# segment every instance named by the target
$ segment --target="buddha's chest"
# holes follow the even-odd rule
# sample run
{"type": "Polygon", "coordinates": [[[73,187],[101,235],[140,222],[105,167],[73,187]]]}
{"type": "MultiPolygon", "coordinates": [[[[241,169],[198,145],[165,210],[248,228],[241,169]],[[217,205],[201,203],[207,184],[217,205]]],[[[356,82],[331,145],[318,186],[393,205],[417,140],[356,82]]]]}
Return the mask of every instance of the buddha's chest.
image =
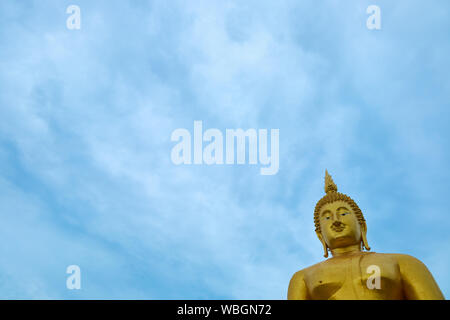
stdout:
{"type": "Polygon", "coordinates": [[[330,259],[316,266],[305,275],[305,280],[311,299],[364,299],[368,300],[377,299],[402,299],[401,277],[396,261],[373,254],[366,254],[349,257],[342,257],[330,259]]]}

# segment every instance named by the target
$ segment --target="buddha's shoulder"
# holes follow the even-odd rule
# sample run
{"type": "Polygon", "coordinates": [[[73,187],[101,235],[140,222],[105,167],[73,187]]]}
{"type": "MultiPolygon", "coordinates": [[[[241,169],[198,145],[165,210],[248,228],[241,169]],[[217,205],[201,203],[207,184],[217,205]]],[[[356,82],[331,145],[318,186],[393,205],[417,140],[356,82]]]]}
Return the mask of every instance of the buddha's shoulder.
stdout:
{"type": "MultiPolygon", "coordinates": [[[[362,257],[366,260],[384,261],[389,262],[394,262],[400,264],[405,263],[409,263],[420,262],[418,259],[412,256],[407,254],[396,253],[392,253],[368,252],[367,251],[361,253],[362,257]]],[[[329,261],[333,259],[329,259],[325,261],[322,262],[324,262],[329,261]]]]}
{"type": "Polygon", "coordinates": [[[292,280],[294,281],[296,280],[300,280],[304,279],[304,277],[318,269],[324,267],[329,263],[328,260],[325,260],[320,262],[305,268],[298,271],[292,276],[292,280]]]}
{"type": "MultiPolygon", "coordinates": [[[[400,265],[405,264],[422,264],[421,261],[414,257],[406,254],[388,253],[369,252],[365,252],[361,255],[366,259],[370,261],[371,260],[376,263],[377,261],[381,262],[392,263],[400,265]]],[[[330,258],[312,265],[298,271],[292,276],[292,280],[299,280],[303,279],[309,275],[307,274],[312,274],[322,269],[327,269],[334,266],[340,262],[340,259],[330,258]]]]}
{"type": "Polygon", "coordinates": [[[370,256],[376,259],[380,259],[393,260],[399,263],[406,263],[419,262],[421,261],[412,256],[407,254],[393,253],[381,253],[374,252],[370,253],[370,256]]]}
{"type": "Polygon", "coordinates": [[[415,265],[420,266],[424,264],[420,261],[420,260],[413,256],[407,254],[391,253],[384,253],[382,254],[378,254],[385,258],[394,260],[400,265],[415,265]]]}
{"type": "Polygon", "coordinates": [[[383,266],[394,266],[403,272],[419,272],[426,271],[427,269],[424,263],[418,259],[412,256],[407,254],[393,253],[374,253],[371,255],[371,259],[364,261],[368,264],[371,264],[383,266]]]}

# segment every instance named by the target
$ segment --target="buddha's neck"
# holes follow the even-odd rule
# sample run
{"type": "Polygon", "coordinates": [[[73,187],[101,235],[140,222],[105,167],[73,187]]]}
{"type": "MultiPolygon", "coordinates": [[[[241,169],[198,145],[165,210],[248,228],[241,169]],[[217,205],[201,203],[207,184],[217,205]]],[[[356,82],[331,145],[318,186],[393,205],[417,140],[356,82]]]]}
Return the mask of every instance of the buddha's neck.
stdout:
{"type": "Polygon", "coordinates": [[[331,250],[332,256],[335,257],[346,255],[354,253],[361,252],[361,248],[360,244],[354,244],[356,245],[351,245],[349,246],[332,249],[331,250]]]}

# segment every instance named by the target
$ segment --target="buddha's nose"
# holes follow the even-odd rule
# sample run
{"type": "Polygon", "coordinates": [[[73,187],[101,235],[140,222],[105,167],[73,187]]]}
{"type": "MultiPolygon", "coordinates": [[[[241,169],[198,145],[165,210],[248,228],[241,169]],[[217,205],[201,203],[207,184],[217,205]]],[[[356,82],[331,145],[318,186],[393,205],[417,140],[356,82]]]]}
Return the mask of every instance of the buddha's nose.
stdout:
{"type": "Polygon", "coordinates": [[[341,221],[337,220],[335,221],[334,221],[332,225],[338,227],[342,225],[343,223],[341,221]]]}

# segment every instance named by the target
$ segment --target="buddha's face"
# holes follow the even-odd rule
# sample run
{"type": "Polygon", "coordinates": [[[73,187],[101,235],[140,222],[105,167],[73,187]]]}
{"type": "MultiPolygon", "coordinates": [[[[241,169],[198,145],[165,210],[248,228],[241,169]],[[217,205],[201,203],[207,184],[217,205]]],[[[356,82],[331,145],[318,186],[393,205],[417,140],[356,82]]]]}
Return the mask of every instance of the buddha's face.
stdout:
{"type": "Polygon", "coordinates": [[[361,239],[361,228],[358,220],[348,203],[339,200],[325,205],[323,205],[319,213],[322,238],[330,249],[336,249],[334,248],[344,247],[360,243],[361,239]]]}

